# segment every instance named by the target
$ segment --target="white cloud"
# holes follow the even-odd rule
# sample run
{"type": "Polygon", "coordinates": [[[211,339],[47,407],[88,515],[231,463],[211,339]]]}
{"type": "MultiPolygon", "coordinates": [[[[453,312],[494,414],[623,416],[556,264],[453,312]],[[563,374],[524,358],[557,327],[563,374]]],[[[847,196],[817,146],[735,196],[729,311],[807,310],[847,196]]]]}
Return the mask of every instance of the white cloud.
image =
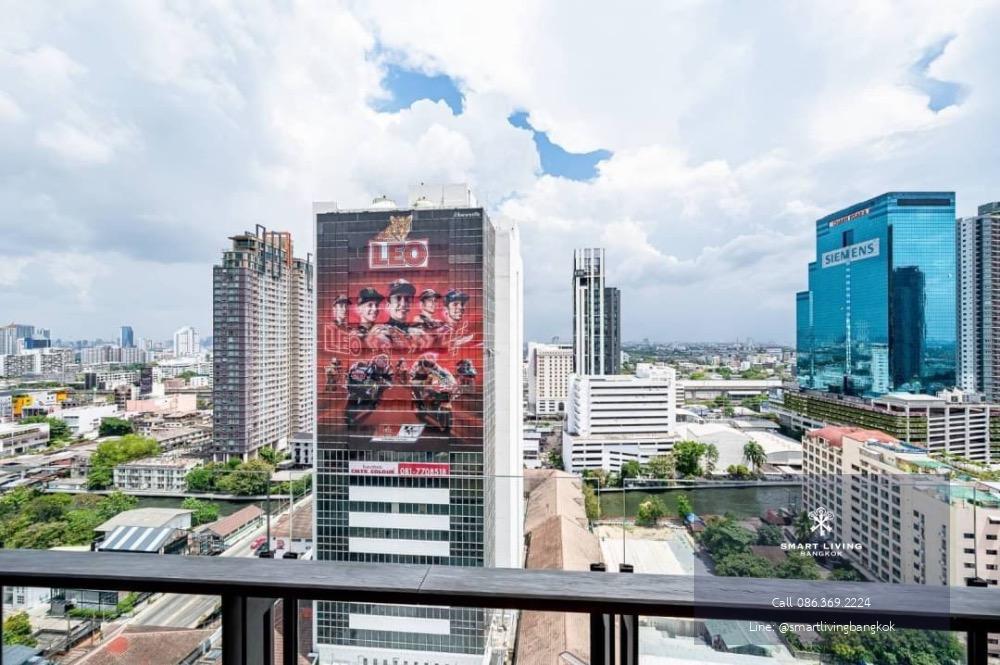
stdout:
{"type": "MultiPolygon", "coordinates": [[[[133,309],[135,326],[163,336],[182,323],[208,324],[209,267],[230,234],[259,223],[291,230],[302,253],[311,248],[310,202],[333,199],[354,207],[383,192],[399,198],[412,181],[467,180],[494,211],[522,221],[527,271],[529,337],[569,333],[568,272],[571,246],[605,244],[613,277],[623,288],[626,337],[791,339],[794,293],[804,286],[815,218],[842,205],[895,188],[957,189],[963,211],[1000,196],[993,133],[1000,97],[995,85],[997,6],[974,4],[859,2],[797,7],[686,2],[632,7],[570,2],[276,3],[134,3],[119,0],[95,6],[31,4],[0,28],[0,233],[27,254],[0,271],[0,282],[68,290],[58,305],[5,289],[0,308],[66,335],[108,334],[133,309]],[[389,61],[452,77],[463,85],[465,108],[457,117],[444,102],[421,101],[396,114],[377,113],[371,101],[383,97],[382,76],[389,61]],[[590,183],[539,175],[539,159],[529,132],[509,126],[507,116],[527,110],[533,125],[569,151],[612,150],[590,183]],[[968,93],[960,105],[935,113],[913,83],[912,67],[927,47],[952,38],[928,75],[961,84],[968,93]],[[126,275],[154,276],[155,312],[120,303],[110,282],[126,275]],[[59,278],[44,268],[43,256],[60,267],[59,278]]],[[[143,280],[130,280],[127,288],[140,303],[143,280]]]]}

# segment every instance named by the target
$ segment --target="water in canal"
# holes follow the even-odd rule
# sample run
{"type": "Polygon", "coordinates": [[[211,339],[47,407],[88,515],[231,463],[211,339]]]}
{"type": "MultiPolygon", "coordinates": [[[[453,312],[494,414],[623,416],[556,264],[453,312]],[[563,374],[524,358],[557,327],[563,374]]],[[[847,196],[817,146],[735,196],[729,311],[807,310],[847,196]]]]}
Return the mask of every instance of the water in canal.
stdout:
{"type": "Polygon", "coordinates": [[[602,490],[600,497],[602,518],[635,517],[639,504],[652,496],[659,497],[666,507],[668,514],[675,515],[677,510],[677,496],[684,493],[691,502],[695,513],[702,515],[719,515],[728,513],[738,518],[759,517],[767,510],[783,507],[797,509],[801,503],[801,487],[796,485],[783,486],[723,487],[689,489],[639,490],[602,490]]]}

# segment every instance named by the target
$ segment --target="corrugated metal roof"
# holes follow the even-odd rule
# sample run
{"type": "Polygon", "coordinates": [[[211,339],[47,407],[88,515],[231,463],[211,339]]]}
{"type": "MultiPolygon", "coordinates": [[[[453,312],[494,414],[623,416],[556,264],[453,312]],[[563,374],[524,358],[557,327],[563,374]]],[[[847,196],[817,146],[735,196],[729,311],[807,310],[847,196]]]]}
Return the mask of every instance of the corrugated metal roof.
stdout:
{"type": "Polygon", "coordinates": [[[171,527],[144,527],[123,525],[115,528],[100,544],[98,548],[101,551],[140,552],[156,553],[165,545],[174,539],[174,535],[178,530],[171,527]]]}

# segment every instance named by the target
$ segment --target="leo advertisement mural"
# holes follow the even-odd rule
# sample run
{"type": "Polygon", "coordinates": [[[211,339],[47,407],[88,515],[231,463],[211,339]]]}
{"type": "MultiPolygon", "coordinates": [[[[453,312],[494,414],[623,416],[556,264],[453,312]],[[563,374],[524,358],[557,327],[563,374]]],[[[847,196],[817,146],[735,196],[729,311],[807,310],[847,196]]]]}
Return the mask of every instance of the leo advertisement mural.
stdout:
{"type": "Polygon", "coordinates": [[[482,221],[461,220],[458,234],[454,218],[442,218],[443,211],[386,211],[318,219],[318,224],[326,224],[319,234],[317,286],[317,398],[320,441],[333,442],[358,450],[448,450],[455,447],[482,446],[483,317],[482,221]]]}

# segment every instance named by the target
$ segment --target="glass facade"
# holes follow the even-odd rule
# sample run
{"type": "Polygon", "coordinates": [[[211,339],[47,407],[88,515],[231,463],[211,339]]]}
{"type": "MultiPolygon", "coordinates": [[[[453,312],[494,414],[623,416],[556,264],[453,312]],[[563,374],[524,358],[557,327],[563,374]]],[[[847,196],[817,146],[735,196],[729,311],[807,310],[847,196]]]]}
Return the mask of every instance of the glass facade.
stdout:
{"type": "Polygon", "coordinates": [[[798,379],[801,388],[868,397],[896,391],[932,394],[956,384],[955,196],[953,192],[890,192],[831,214],[816,222],[816,261],[809,264],[808,289],[796,296],[798,379]]]}

